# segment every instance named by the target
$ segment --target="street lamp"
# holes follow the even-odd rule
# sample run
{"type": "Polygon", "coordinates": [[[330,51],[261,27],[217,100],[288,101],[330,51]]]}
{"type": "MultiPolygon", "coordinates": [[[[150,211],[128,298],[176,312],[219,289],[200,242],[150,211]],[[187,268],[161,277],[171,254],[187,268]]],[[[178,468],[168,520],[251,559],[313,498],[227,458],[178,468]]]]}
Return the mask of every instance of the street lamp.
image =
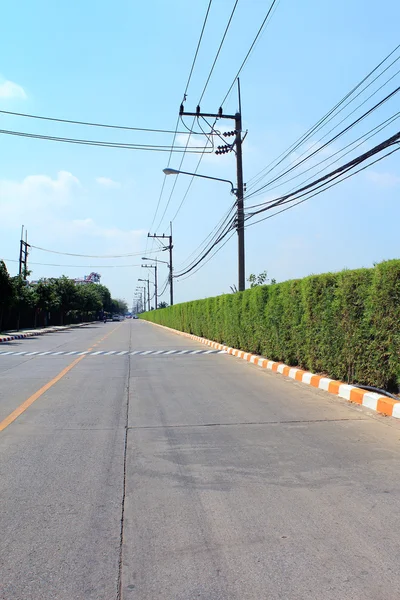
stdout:
{"type": "Polygon", "coordinates": [[[231,193],[235,194],[236,196],[237,192],[237,191],[233,184],[230,180],[218,178],[210,176],[203,175],[195,173],[188,172],[177,170],[170,168],[164,168],[163,171],[165,175],[177,175],[182,174],[208,179],[225,182],[229,183],[231,186],[231,193]]]}
{"type": "MultiPolygon", "coordinates": [[[[171,289],[173,285],[173,280],[172,276],[170,263],[168,261],[164,261],[157,259],[159,258],[153,259],[155,258],[142,257],[143,262],[144,261],[149,261],[156,262],[155,272],[155,276],[156,286],[157,288],[157,265],[158,263],[162,263],[167,265],[170,271],[169,280],[170,285],[171,289]]],[[[158,308],[157,299],[158,299],[157,290],[156,291],[156,308],[158,308]]],[[[174,293],[172,292],[171,296],[174,293]]]]}
{"type": "Polygon", "coordinates": [[[241,163],[241,145],[240,147],[240,161],[238,157],[238,188],[234,188],[233,184],[230,180],[208,176],[204,175],[167,168],[163,169],[164,175],[176,175],[181,174],[218,181],[229,183],[231,186],[231,192],[236,196],[237,218],[236,220],[237,224],[236,226],[238,235],[238,291],[245,291],[245,261],[244,238],[244,215],[243,192],[243,183],[241,163]]]}
{"type": "Polygon", "coordinates": [[[154,295],[155,299],[155,307],[157,310],[158,296],[158,290],[157,271],[157,259],[155,259],[156,264],[155,265],[149,264],[151,265],[146,264],[142,264],[141,267],[144,268],[150,268],[154,269],[154,274],[155,278],[154,283],[155,291],[154,295]]]}
{"type": "Polygon", "coordinates": [[[138,279],[138,281],[147,282],[147,299],[148,309],[150,312],[150,280],[148,279],[138,279]]]}

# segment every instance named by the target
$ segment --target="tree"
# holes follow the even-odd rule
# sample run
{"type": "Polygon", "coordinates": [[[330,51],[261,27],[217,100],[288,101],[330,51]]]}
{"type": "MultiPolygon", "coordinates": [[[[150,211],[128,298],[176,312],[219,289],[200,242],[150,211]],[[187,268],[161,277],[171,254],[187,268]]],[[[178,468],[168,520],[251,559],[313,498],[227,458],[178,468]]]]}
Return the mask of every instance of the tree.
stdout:
{"type": "Polygon", "coordinates": [[[65,276],[55,279],[55,293],[56,293],[60,311],[60,324],[63,325],[65,316],[67,312],[76,308],[77,306],[77,300],[78,298],[77,289],[74,281],[65,276]]]}
{"type": "Polygon", "coordinates": [[[168,303],[164,301],[163,301],[159,303],[158,306],[159,309],[163,308],[167,308],[168,307],[168,303]]]}
{"type": "Polygon", "coordinates": [[[44,313],[44,325],[47,326],[48,322],[48,317],[50,312],[59,310],[60,304],[60,299],[57,293],[56,280],[52,278],[53,279],[42,279],[34,286],[36,295],[35,328],[38,313],[44,313]]]}
{"type": "Polygon", "coordinates": [[[96,289],[99,295],[102,305],[103,310],[107,312],[111,312],[112,310],[112,300],[111,295],[109,289],[105,286],[101,284],[96,284],[96,289]]]}
{"type": "Polygon", "coordinates": [[[0,260],[0,332],[2,329],[2,327],[4,312],[5,309],[10,307],[13,294],[13,288],[12,281],[10,277],[6,266],[3,260],[0,260]]]}
{"type": "Polygon", "coordinates": [[[250,284],[251,289],[252,288],[257,286],[266,284],[268,280],[267,277],[267,271],[262,272],[258,275],[252,274],[251,273],[247,280],[250,284]]]}
{"type": "Polygon", "coordinates": [[[11,279],[13,290],[11,304],[15,307],[17,316],[16,319],[17,330],[20,330],[20,323],[21,311],[27,312],[27,310],[34,308],[37,301],[35,291],[31,286],[30,288],[28,281],[24,279],[23,275],[17,275],[11,279]]]}
{"type": "Polygon", "coordinates": [[[93,283],[88,284],[80,285],[76,287],[77,296],[76,301],[77,309],[81,314],[83,313],[87,319],[90,313],[93,316],[103,308],[103,304],[101,298],[101,294],[97,288],[97,284],[93,283]]]}
{"type": "Polygon", "coordinates": [[[128,306],[125,300],[121,299],[112,299],[111,307],[113,313],[124,315],[128,312],[128,306]]]}

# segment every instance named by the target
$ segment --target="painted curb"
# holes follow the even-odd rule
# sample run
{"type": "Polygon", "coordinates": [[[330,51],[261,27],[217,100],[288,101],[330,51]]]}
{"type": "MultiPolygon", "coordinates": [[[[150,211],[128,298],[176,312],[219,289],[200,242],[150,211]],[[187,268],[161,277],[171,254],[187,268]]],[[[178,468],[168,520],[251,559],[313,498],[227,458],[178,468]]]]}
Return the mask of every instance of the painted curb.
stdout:
{"type": "Polygon", "coordinates": [[[77,327],[82,327],[90,323],[84,323],[82,324],[75,324],[63,327],[40,329],[36,331],[30,331],[26,333],[15,334],[11,335],[6,335],[0,336],[0,343],[5,342],[22,339],[29,337],[41,335],[48,333],[60,331],[77,327]]]}
{"type": "Polygon", "coordinates": [[[296,367],[291,367],[279,362],[269,360],[264,357],[245,352],[198,336],[170,328],[150,321],[145,321],[149,323],[207,345],[216,349],[223,350],[228,353],[260,367],[283,375],[302,383],[338,396],[353,403],[359,404],[386,416],[391,416],[396,418],[400,418],[400,402],[374,392],[369,392],[348,384],[322,376],[316,375],[296,367]]]}

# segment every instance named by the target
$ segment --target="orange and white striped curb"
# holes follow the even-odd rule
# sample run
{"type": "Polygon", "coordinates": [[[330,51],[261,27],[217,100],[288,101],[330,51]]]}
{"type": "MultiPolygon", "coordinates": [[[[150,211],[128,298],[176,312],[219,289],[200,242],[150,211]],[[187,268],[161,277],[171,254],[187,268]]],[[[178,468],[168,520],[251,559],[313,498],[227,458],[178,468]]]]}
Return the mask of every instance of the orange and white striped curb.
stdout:
{"type": "Polygon", "coordinates": [[[148,321],[150,323],[157,326],[220,350],[258,366],[286,376],[294,380],[331,393],[351,402],[359,404],[384,415],[400,418],[400,402],[377,393],[363,390],[355,386],[311,373],[295,367],[291,367],[279,362],[272,361],[260,356],[249,353],[191,334],[174,329],[148,321]]]}

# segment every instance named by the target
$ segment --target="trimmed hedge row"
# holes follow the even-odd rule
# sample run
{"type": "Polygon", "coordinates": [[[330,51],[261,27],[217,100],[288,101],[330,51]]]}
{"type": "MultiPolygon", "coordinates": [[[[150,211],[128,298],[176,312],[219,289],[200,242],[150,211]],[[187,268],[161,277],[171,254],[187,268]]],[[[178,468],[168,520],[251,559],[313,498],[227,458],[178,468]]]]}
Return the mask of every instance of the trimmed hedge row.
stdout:
{"type": "Polygon", "coordinates": [[[370,269],[347,270],[337,273],[329,273],[266,286],[260,286],[238,293],[184,303],[141,314],[141,318],[213,340],[237,348],[318,373],[324,373],[333,378],[352,383],[360,383],[397,391],[400,380],[400,259],[381,262],[370,269]]]}

